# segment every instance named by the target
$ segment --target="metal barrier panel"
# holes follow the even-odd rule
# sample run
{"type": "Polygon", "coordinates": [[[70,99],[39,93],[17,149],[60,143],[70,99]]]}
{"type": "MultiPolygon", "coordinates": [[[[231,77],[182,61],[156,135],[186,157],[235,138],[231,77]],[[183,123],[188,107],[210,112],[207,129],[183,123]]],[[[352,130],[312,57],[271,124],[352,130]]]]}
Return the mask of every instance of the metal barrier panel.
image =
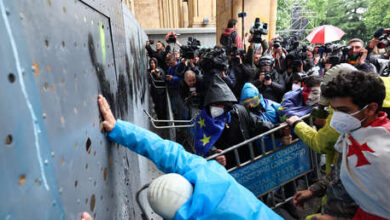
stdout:
{"type": "Polygon", "coordinates": [[[51,0],[24,1],[20,0],[0,0],[0,38],[2,43],[0,47],[0,122],[2,126],[0,130],[0,168],[2,175],[0,182],[0,219],[78,219],[81,211],[88,211],[97,219],[134,219],[140,216],[135,200],[135,194],[140,186],[138,160],[138,156],[123,147],[116,147],[109,143],[99,127],[100,117],[97,106],[97,94],[102,93],[108,100],[116,116],[145,127],[149,124],[141,109],[147,109],[146,60],[144,46],[146,36],[128,10],[120,1],[108,0],[65,1],[51,0]]]}
{"type": "Polygon", "coordinates": [[[282,148],[277,151],[271,153],[264,157],[258,159],[242,167],[240,167],[230,172],[231,175],[241,184],[258,196],[264,195],[266,193],[312,170],[311,164],[310,151],[308,147],[301,141],[282,148]]]}

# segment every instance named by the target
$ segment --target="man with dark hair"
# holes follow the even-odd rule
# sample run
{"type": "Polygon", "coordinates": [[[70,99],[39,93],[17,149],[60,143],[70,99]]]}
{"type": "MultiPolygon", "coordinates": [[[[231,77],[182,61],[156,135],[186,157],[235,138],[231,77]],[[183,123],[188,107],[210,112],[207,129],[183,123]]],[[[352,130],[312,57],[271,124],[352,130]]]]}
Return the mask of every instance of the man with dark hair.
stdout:
{"type": "Polygon", "coordinates": [[[255,79],[257,80],[253,84],[258,88],[260,93],[265,97],[263,98],[269,99],[276,102],[280,102],[283,95],[285,91],[285,81],[282,75],[277,72],[273,67],[274,65],[274,58],[270,55],[263,55],[259,60],[259,72],[257,73],[255,79]]]}
{"type": "Polygon", "coordinates": [[[366,59],[367,57],[368,51],[364,47],[364,43],[361,39],[357,38],[353,38],[348,42],[348,46],[351,46],[352,48],[348,53],[348,55],[347,62],[352,65],[354,65],[357,69],[368,72],[375,71],[374,69],[366,59]]]}
{"type": "Polygon", "coordinates": [[[236,48],[243,49],[243,43],[240,38],[236,31],[237,29],[237,20],[233,19],[230,19],[228,23],[227,28],[224,29],[224,33],[221,35],[220,39],[220,43],[227,48],[228,52],[233,46],[234,45],[238,47],[236,48]]]}
{"type": "Polygon", "coordinates": [[[146,45],[145,47],[147,51],[149,56],[152,58],[156,58],[161,68],[165,71],[167,71],[168,67],[165,61],[165,56],[166,58],[167,53],[165,50],[165,45],[160,41],[156,42],[156,50],[152,49],[151,45],[149,41],[146,41],[146,45]]]}
{"type": "MultiPolygon", "coordinates": [[[[385,95],[385,88],[383,82],[377,75],[360,71],[355,71],[351,72],[339,74],[331,81],[323,87],[322,92],[323,96],[329,99],[334,112],[329,125],[341,134],[335,145],[335,149],[340,153],[336,163],[335,172],[328,181],[321,181],[304,194],[296,195],[293,200],[296,205],[314,195],[319,195],[328,188],[327,193],[332,195],[333,201],[330,201],[329,196],[327,204],[345,213],[342,217],[357,219],[384,219],[390,217],[390,205],[388,201],[390,194],[388,187],[390,183],[390,161],[390,121],[387,117],[386,113],[380,111],[385,95]],[[356,213],[351,211],[355,210],[349,204],[353,203],[353,199],[359,207],[356,213]],[[350,207],[342,210],[334,205],[336,202],[350,207]],[[345,190],[349,196],[341,192],[345,190]],[[344,211],[350,209],[349,214],[344,211]],[[342,186],[337,182],[342,181],[342,186]],[[335,194],[338,190],[340,195],[335,194]]],[[[340,216],[336,213],[328,213],[324,214],[335,216],[340,216]]]]}

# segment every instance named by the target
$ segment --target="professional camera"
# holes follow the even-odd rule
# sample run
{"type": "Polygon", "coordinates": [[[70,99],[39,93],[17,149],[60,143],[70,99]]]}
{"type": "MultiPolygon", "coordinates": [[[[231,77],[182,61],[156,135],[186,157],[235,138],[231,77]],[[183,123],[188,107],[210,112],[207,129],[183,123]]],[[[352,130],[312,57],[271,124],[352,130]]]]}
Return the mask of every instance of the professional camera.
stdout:
{"type": "Polygon", "coordinates": [[[166,42],[169,43],[176,43],[176,39],[177,39],[175,32],[171,31],[166,35],[166,42]]]}
{"type": "Polygon", "coordinates": [[[149,40],[149,42],[152,46],[154,44],[154,40],[149,40]]]}
{"type": "Polygon", "coordinates": [[[281,40],[277,38],[277,39],[274,40],[273,45],[274,49],[278,49],[281,45],[281,40]]]}
{"type": "Polygon", "coordinates": [[[261,43],[262,39],[261,36],[263,35],[267,35],[268,33],[268,24],[266,23],[262,23],[260,22],[260,18],[257,18],[256,17],[254,26],[250,29],[250,32],[253,36],[252,40],[249,42],[260,43],[261,43]]]}
{"type": "Polygon", "coordinates": [[[388,39],[390,36],[390,29],[385,29],[384,28],[383,33],[378,39],[379,39],[379,42],[377,46],[379,48],[385,48],[389,46],[390,44],[389,40],[388,39]]]}
{"type": "MultiPolygon", "coordinates": [[[[340,63],[346,62],[349,51],[351,51],[353,48],[350,46],[343,46],[335,44],[325,44],[325,45],[319,48],[319,53],[321,54],[321,58],[325,52],[329,57],[328,58],[328,63],[334,65],[336,65],[340,63]]],[[[360,57],[363,54],[359,54],[360,57]]]]}
{"type": "Polygon", "coordinates": [[[245,50],[237,48],[237,46],[233,46],[230,51],[231,61],[230,61],[232,66],[239,65],[240,63],[240,58],[243,58],[245,55],[245,50]]]}
{"type": "Polygon", "coordinates": [[[202,53],[201,57],[199,61],[199,64],[202,70],[206,72],[219,71],[227,71],[228,61],[226,54],[225,49],[219,46],[215,46],[213,49],[202,53]]]}
{"type": "Polygon", "coordinates": [[[291,52],[289,53],[289,57],[293,58],[292,59],[292,63],[291,64],[293,69],[300,67],[307,58],[307,46],[305,45],[301,45],[303,46],[299,47],[299,41],[297,46],[296,42],[294,46],[295,49],[291,52]]]}
{"type": "Polygon", "coordinates": [[[181,52],[180,50],[181,56],[182,58],[189,59],[194,59],[195,57],[195,51],[199,48],[200,44],[200,41],[194,38],[190,37],[188,37],[187,45],[181,46],[181,52]]]}

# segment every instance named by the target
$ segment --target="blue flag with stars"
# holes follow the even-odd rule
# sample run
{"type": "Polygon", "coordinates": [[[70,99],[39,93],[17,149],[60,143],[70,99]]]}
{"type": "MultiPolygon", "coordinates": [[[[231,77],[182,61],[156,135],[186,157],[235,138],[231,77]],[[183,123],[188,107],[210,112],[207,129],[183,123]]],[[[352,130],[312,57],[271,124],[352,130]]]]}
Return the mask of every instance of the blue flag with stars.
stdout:
{"type": "Polygon", "coordinates": [[[207,111],[203,109],[200,113],[196,120],[195,131],[195,146],[196,154],[203,156],[207,156],[208,152],[211,148],[214,145],[221,135],[224,129],[226,123],[230,123],[230,112],[224,114],[218,117],[214,118],[210,117],[206,112],[207,111]]]}

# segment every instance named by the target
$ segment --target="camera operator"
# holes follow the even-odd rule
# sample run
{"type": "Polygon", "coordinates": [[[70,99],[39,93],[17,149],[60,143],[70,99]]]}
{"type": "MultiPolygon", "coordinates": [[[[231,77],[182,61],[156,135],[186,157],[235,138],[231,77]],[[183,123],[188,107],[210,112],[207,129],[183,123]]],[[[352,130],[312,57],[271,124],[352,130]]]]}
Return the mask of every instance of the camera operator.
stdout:
{"type": "Polygon", "coordinates": [[[282,97],[283,97],[285,90],[285,82],[283,76],[276,71],[273,67],[274,60],[271,55],[265,55],[260,58],[260,70],[257,76],[256,75],[256,80],[253,84],[257,87],[264,98],[272,100],[280,103],[282,97]]]}
{"type": "Polygon", "coordinates": [[[390,46],[390,29],[386,29],[380,28],[374,32],[374,38],[367,44],[368,56],[370,61],[376,68],[379,75],[386,77],[390,76],[390,65],[389,61],[390,57],[390,50],[388,49],[387,49],[386,53],[385,53],[378,55],[373,55],[372,53],[375,48],[384,49],[384,48],[388,48],[390,46]]]}
{"type": "Polygon", "coordinates": [[[150,86],[150,93],[154,104],[154,108],[158,119],[165,119],[167,118],[166,105],[166,99],[161,97],[165,97],[165,89],[161,88],[157,88],[153,85],[160,86],[165,86],[164,80],[165,76],[165,75],[164,71],[160,68],[158,66],[158,62],[156,58],[151,58],[149,61],[149,66],[148,73],[149,71],[148,79],[150,86]]]}
{"type": "Polygon", "coordinates": [[[187,70],[184,75],[184,79],[180,82],[180,86],[179,91],[181,97],[186,104],[189,104],[200,109],[202,108],[203,101],[205,92],[204,90],[203,83],[203,79],[192,71],[191,70],[187,70]]]}
{"type": "Polygon", "coordinates": [[[267,52],[268,54],[272,54],[273,57],[275,61],[275,68],[277,72],[282,73],[286,68],[284,64],[285,64],[285,60],[286,58],[287,52],[283,47],[281,43],[283,42],[278,38],[274,38],[269,42],[269,46],[267,52]]]}
{"type": "Polygon", "coordinates": [[[154,58],[156,58],[161,68],[165,71],[167,71],[168,67],[165,62],[165,58],[167,55],[168,50],[165,50],[165,46],[163,42],[159,41],[156,42],[156,50],[152,49],[151,44],[155,43],[154,42],[153,40],[148,40],[147,42],[146,40],[146,45],[145,47],[148,53],[149,57],[154,58]]]}
{"type": "Polygon", "coordinates": [[[355,39],[351,39],[346,46],[350,46],[351,48],[348,53],[347,62],[352,65],[353,65],[359,70],[365,71],[368,72],[375,71],[374,69],[366,59],[367,58],[368,50],[364,48],[364,43],[361,39],[357,38],[353,38],[355,39]]]}

